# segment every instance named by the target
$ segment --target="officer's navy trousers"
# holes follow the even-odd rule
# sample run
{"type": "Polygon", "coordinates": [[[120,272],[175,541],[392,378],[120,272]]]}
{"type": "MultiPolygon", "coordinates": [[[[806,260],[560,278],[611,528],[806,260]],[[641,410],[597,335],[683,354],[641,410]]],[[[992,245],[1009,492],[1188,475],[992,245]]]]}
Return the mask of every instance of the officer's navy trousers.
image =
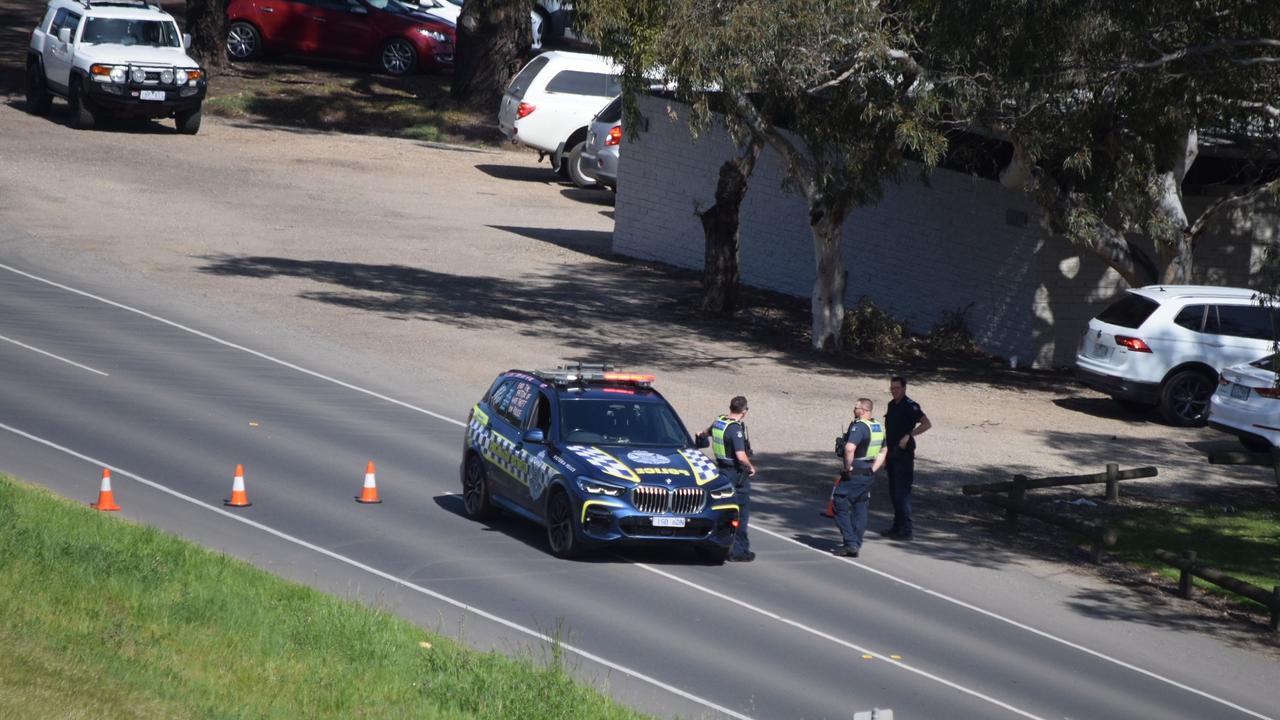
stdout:
{"type": "Polygon", "coordinates": [[[855,475],[844,477],[833,493],[833,510],[837,526],[840,530],[845,547],[855,551],[860,549],[867,526],[870,491],[873,479],[871,475],[855,475]]]}
{"type": "Polygon", "coordinates": [[[748,534],[748,528],[750,497],[750,478],[744,473],[735,469],[720,467],[721,476],[734,481],[736,489],[736,500],[739,507],[739,524],[736,530],[730,552],[730,556],[737,557],[751,552],[748,534]]]}
{"type": "Polygon", "coordinates": [[[890,496],[894,511],[894,516],[891,531],[907,536],[913,535],[913,523],[911,497],[914,469],[914,452],[893,451],[888,457],[886,463],[890,496]]]}

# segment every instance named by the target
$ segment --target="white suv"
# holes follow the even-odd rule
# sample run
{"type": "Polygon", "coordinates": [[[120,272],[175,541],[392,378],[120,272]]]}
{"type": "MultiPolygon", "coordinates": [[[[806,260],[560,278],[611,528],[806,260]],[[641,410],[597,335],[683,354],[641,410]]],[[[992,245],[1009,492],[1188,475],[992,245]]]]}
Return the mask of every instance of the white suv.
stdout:
{"type": "Polygon", "coordinates": [[[1218,386],[1220,371],[1229,366],[1256,360],[1273,352],[1273,311],[1258,305],[1255,291],[1237,288],[1169,285],[1132,289],[1088,323],[1078,350],[1076,376],[1085,385],[1108,394],[1126,406],[1148,408],[1157,405],[1166,421],[1178,425],[1200,425],[1206,421],[1210,397],[1218,386]]]}
{"type": "Polygon", "coordinates": [[[32,33],[27,56],[26,109],[35,114],[47,114],[54,95],[68,99],[72,125],[83,129],[92,128],[100,114],[154,118],[175,117],[178,132],[194,135],[200,127],[202,103],[206,92],[206,76],[202,68],[184,52],[190,44],[190,36],[181,34],[175,19],[152,0],[50,0],[44,17],[32,33]]]}
{"type": "Polygon", "coordinates": [[[591,121],[620,91],[620,69],[608,58],[589,54],[550,50],[533,58],[511,81],[502,100],[498,116],[500,130],[510,139],[539,151],[541,157],[550,155],[552,167],[580,187],[592,187],[596,181],[582,169],[582,155],[591,121]]]}

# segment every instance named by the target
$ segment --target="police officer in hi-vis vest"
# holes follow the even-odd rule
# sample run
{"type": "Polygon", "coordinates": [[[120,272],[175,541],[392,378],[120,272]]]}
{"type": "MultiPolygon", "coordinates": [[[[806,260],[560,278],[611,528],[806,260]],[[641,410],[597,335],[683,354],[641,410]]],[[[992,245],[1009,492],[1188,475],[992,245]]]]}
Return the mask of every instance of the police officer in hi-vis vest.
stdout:
{"type": "Polygon", "coordinates": [[[835,522],[841,532],[843,543],[832,551],[837,556],[858,557],[867,525],[869,499],[874,475],[883,465],[887,456],[884,450],[886,437],[883,426],[872,417],[873,401],[867,398],[859,398],[854,405],[854,420],[847,430],[841,480],[833,492],[833,499],[835,522]]]}
{"type": "Polygon", "coordinates": [[[751,562],[756,556],[749,548],[748,527],[750,492],[750,478],[756,475],[756,469],[751,460],[752,452],[745,425],[743,420],[749,409],[747,399],[742,396],[736,396],[730,401],[729,414],[718,417],[707,430],[699,433],[699,438],[710,435],[713,452],[721,476],[735,483],[739,508],[739,524],[734,537],[734,541],[727,560],[735,562],[751,562]]]}

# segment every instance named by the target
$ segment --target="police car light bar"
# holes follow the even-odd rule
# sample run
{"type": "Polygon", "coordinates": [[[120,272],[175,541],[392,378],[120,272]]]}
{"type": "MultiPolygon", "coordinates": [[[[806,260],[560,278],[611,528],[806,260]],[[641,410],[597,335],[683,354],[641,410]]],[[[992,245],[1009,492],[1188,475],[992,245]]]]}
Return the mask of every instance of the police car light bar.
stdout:
{"type": "Polygon", "coordinates": [[[538,370],[534,374],[542,380],[562,386],[574,384],[607,383],[620,383],[640,385],[649,385],[656,379],[656,375],[616,372],[611,365],[577,363],[550,370],[538,370]]]}

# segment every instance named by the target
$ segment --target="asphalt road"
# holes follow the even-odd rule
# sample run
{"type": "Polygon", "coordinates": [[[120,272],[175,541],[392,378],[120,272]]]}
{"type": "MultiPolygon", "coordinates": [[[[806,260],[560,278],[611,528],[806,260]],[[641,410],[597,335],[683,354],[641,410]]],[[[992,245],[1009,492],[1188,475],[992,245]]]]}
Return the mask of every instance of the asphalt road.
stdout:
{"type": "Polygon", "coordinates": [[[1219,647],[1201,657],[1178,655],[1157,642],[1105,643],[1107,627],[1043,626],[973,602],[971,589],[949,577],[899,577],[867,563],[833,558],[781,526],[758,527],[752,537],[761,561],[749,565],[703,566],[690,555],[658,552],[602,553],[572,563],[549,556],[541,532],[514,519],[480,524],[462,517],[457,474],[466,399],[456,389],[424,387],[421,379],[390,369],[369,375],[376,362],[343,354],[286,328],[239,324],[208,305],[113,287],[109,279],[17,255],[0,242],[0,468],[85,502],[93,499],[101,466],[111,467],[124,516],[157,525],[317,587],[389,608],[421,624],[483,647],[542,658],[556,636],[577,673],[630,705],[662,715],[756,718],[848,718],[861,709],[892,708],[898,718],[1260,718],[1275,714],[1274,664],[1213,667],[1219,647]],[[251,508],[224,510],[236,463],[245,465],[251,508]],[[382,505],[355,504],[367,460],[376,461],[382,505]]]}

